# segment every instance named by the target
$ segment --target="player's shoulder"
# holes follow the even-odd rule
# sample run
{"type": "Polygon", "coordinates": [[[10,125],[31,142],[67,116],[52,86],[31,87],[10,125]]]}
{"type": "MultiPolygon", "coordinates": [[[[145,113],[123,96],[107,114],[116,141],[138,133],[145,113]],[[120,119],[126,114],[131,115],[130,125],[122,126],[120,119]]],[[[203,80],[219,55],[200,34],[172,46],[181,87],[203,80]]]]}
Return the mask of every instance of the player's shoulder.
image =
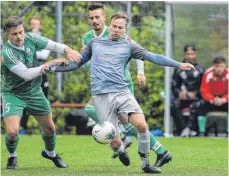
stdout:
{"type": "Polygon", "coordinates": [[[8,45],[7,43],[3,45],[2,52],[1,51],[2,62],[6,62],[14,60],[17,60],[18,53],[16,49],[14,49],[9,43],[8,45]]]}
{"type": "Polygon", "coordinates": [[[122,37],[122,40],[128,44],[132,44],[136,43],[131,37],[126,34],[122,37]]]}
{"type": "Polygon", "coordinates": [[[36,38],[40,37],[36,34],[31,32],[26,32],[25,35],[25,41],[33,41],[34,42],[36,38]]]}
{"type": "Polygon", "coordinates": [[[35,35],[34,33],[30,32],[26,32],[25,35],[25,39],[34,39],[35,35]]]}
{"type": "Polygon", "coordinates": [[[26,32],[25,35],[25,40],[29,40],[36,41],[34,40],[45,38],[39,34],[34,33],[30,32],[26,32]]]}
{"type": "Polygon", "coordinates": [[[83,35],[82,39],[83,37],[83,39],[94,38],[94,35],[93,30],[91,30],[87,32],[83,35]]]}
{"type": "Polygon", "coordinates": [[[1,55],[4,57],[5,55],[5,57],[9,55],[11,54],[9,53],[14,53],[15,51],[15,50],[8,42],[8,40],[5,44],[4,42],[4,46],[3,44],[1,55]]]}

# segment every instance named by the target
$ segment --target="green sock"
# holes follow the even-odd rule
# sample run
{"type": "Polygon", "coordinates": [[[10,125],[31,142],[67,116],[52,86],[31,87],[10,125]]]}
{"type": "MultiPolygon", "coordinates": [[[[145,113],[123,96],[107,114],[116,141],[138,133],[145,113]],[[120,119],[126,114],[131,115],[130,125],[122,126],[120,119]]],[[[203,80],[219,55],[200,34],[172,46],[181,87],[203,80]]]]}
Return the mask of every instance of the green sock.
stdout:
{"type": "Polygon", "coordinates": [[[120,137],[122,141],[125,137],[125,134],[121,131],[120,132],[120,137]]]}
{"type": "Polygon", "coordinates": [[[94,120],[96,122],[98,122],[98,118],[93,104],[89,103],[87,103],[85,107],[85,110],[88,116],[94,120]]]}
{"type": "MultiPolygon", "coordinates": [[[[149,132],[150,138],[150,149],[154,151],[155,151],[156,154],[162,154],[166,151],[165,150],[162,145],[158,142],[154,136],[149,132]]],[[[124,127],[128,132],[129,133],[133,135],[137,138],[137,131],[135,127],[130,123],[128,125],[124,125],[124,127]]]]}
{"type": "Polygon", "coordinates": [[[123,127],[124,127],[126,131],[129,131],[127,132],[137,138],[137,131],[135,127],[130,123],[126,124],[128,125],[123,125],[123,127]]]}
{"type": "Polygon", "coordinates": [[[198,116],[198,120],[199,132],[200,132],[204,133],[206,129],[206,116],[198,116]]]}
{"type": "Polygon", "coordinates": [[[16,150],[18,143],[19,139],[19,135],[18,135],[13,139],[15,140],[10,140],[8,135],[6,132],[5,138],[5,142],[7,149],[9,153],[13,153],[17,151],[16,150]]]}
{"type": "Polygon", "coordinates": [[[42,136],[43,141],[44,139],[45,145],[45,149],[49,151],[54,151],[55,146],[56,142],[56,133],[50,134],[45,134],[43,131],[41,134],[42,136]]]}
{"type": "Polygon", "coordinates": [[[150,149],[152,150],[157,154],[163,154],[165,151],[164,147],[159,143],[153,135],[153,134],[149,132],[150,136],[150,149]]]}

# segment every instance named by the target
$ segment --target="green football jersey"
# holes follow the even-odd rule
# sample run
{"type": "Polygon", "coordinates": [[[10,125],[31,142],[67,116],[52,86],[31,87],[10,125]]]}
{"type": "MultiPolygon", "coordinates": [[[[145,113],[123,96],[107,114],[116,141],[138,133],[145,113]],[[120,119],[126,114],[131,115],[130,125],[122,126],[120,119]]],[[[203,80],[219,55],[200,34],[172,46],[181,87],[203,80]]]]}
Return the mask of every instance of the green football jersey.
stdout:
{"type": "Polygon", "coordinates": [[[39,62],[36,56],[36,51],[39,50],[46,48],[49,39],[43,37],[36,34],[30,33],[26,33],[23,47],[18,47],[14,45],[9,41],[8,41],[3,45],[2,54],[2,60],[3,60],[1,65],[2,93],[5,94],[9,93],[19,95],[17,96],[22,96],[30,94],[35,92],[36,93],[41,90],[41,76],[38,77],[30,81],[26,81],[12,72],[13,68],[20,62],[21,62],[28,68],[38,67],[39,66],[39,62]]]}
{"type": "Polygon", "coordinates": [[[89,31],[85,34],[83,35],[82,39],[82,43],[83,45],[87,45],[91,39],[95,38],[96,37],[105,37],[109,36],[109,30],[107,26],[105,26],[103,32],[98,36],[96,36],[94,30],[93,29],[89,31]]]}

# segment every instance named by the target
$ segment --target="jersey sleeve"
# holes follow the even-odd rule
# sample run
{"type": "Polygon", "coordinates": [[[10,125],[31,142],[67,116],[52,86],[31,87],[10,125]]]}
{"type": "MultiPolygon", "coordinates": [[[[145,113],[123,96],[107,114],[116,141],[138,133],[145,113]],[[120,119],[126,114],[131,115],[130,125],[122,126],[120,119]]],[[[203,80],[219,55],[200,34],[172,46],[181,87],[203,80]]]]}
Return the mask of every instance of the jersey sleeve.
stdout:
{"type": "Polygon", "coordinates": [[[130,42],[129,43],[131,48],[131,57],[134,57],[132,58],[143,60],[143,58],[147,52],[147,50],[142,47],[136,43],[136,42],[129,38],[126,39],[130,42]]]}
{"type": "Polygon", "coordinates": [[[82,46],[85,46],[86,45],[85,34],[82,38],[82,46]]]}
{"type": "Polygon", "coordinates": [[[85,50],[83,52],[83,57],[84,63],[85,63],[91,59],[92,53],[92,46],[94,39],[90,40],[90,41],[86,46],[85,50]]]}
{"type": "Polygon", "coordinates": [[[20,61],[18,54],[13,50],[9,48],[5,48],[2,52],[2,64],[4,65],[10,70],[14,69],[16,66],[17,65],[21,62],[20,61]]]}

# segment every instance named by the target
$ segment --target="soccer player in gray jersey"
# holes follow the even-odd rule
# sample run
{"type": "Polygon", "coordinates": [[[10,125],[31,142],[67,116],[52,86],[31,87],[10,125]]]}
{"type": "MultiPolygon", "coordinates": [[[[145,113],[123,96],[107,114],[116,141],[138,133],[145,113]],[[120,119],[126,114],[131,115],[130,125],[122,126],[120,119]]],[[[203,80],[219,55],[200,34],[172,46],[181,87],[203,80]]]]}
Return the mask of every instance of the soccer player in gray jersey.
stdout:
{"type": "MultiPolygon", "coordinates": [[[[133,124],[136,128],[138,133],[137,137],[138,139],[138,150],[142,163],[142,171],[146,173],[160,173],[161,170],[149,164],[148,156],[150,148],[150,139],[147,124],[143,113],[139,105],[132,94],[130,94],[127,82],[124,75],[124,70],[130,59],[131,58],[146,60],[161,65],[173,67],[179,67],[180,69],[187,70],[195,69],[194,66],[188,63],[181,63],[159,54],[155,54],[148,51],[129,38],[123,40],[122,36],[125,34],[127,25],[129,21],[128,16],[122,12],[116,12],[111,18],[111,22],[109,26],[109,37],[92,39],[86,47],[86,49],[81,53],[83,58],[80,63],[70,62],[67,67],[61,66],[48,67],[49,70],[65,72],[78,68],[91,59],[91,88],[92,98],[98,117],[100,121],[110,121],[116,128],[118,125],[118,117],[122,116],[128,118],[129,122],[133,124]]],[[[122,145],[121,144],[120,136],[116,135],[115,140],[111,142],[111,147],[113,150],[118,152],[121,157],[120,159],[125,166],[130,164],[129,158],[122,145]]],[[[118,129],[116,134],[119,134],[118,129]]]]}
{"type": "MultiPolygon", "coordinates": [[[[98,3],[94,3],[88,6],[88,21],[90,25],[93,29],[84,34],[82,38],[82,51],[90,41],[91,39],[95,38],[104,37],[108,37],[109,35],[109,30],[107,26],[105,25],[106,17],[104,8],[103,4],[98,3]]],[[[123,126],[120,122],[120,135],[125,149],[131,145],[132,143],[130,137],[126,136],[123,131],[125,131],[134,136],[137,137],[137,131],[133,126],[132,124],[128,123],[128,121],[125,121],[125,124],[123,121],[123,126]]],[[[146,79],[144,73],[144,62],[136,59],[137,73],[138,82],[142,88],[143,86],[144,88],[146,79]]],[[[85,110],[89,117],[93,119],[96,122],[98,122],[98,118],[92,101],[91,99],[85,106],[85,110]]],[[[133,83],[129,69],[129,66],[126,66],[125,71],[125,77],[128,83],[128,87],[129,87],[131,93],[134,95],[134,88],[133,83]]],[[[119,157],[117,153],[114,153],[112,157],[113,158],[119,157]]],[[[90,64],[84,64],[89,67],[90,67],[90,64]]],[[[123,36],[126,37],[128,36],[123,36]]],[[[161,153],[163,152],[162,150],[161,153]]]]}

